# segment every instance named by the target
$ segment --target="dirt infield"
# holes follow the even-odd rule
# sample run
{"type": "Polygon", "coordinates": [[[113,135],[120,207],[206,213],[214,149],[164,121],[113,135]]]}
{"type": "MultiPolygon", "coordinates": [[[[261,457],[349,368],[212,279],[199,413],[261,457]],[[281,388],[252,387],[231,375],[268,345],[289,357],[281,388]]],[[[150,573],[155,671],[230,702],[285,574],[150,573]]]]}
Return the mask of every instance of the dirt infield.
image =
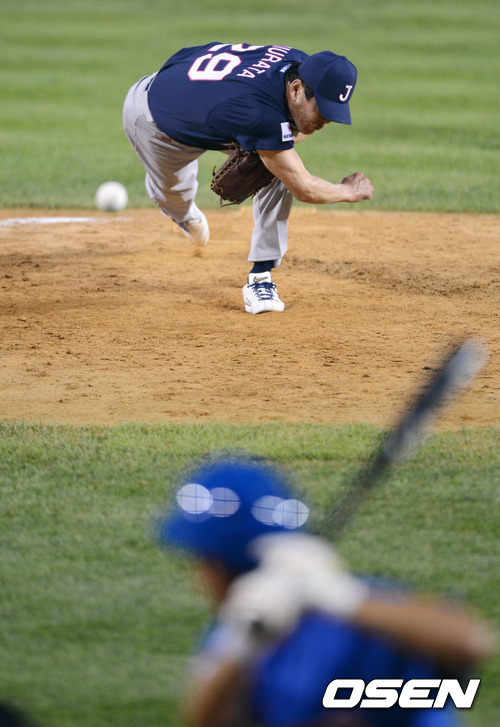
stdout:
{"type": "Polygon", "coordinates": [[[248,270],[247,255],[252,221],[250,208],[208,212],[212,240],[200,253],[155,209],[112,214],[0,209],[1,419],[51,422],[112,424],[125,421],[232,422],[368,422],[387,427],[411,391],[423,384],[444,347],[457,338],[478,334],[489,341],[492,356],[470,389],[441,417],[441,429],[500,424],[500,262],[500,218],[495,216],[403,214],[295,209],[291,218],[288,255],[273,277],[286,304],[286,312],[253,316],[244,312],[241,291],[248,270]],[[91,217],[91,221],[19,223],[7,220],[48,216],[91,217]]]}

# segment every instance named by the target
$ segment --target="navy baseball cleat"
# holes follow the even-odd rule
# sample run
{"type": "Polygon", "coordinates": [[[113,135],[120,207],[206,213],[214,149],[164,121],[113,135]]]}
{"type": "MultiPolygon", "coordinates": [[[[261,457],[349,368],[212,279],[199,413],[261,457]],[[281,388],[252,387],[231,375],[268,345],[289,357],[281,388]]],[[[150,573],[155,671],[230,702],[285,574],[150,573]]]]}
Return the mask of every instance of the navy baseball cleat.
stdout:
{"type": "Polygon", "coordinates": [[[246,311],[254,315],[265,312],[280,312],[284,310],[285,306],[284,302],[280,299],[275,285],[272,281],[270,272],[252,273],[248,276],[248,281],[242,290],[246,311]]]}

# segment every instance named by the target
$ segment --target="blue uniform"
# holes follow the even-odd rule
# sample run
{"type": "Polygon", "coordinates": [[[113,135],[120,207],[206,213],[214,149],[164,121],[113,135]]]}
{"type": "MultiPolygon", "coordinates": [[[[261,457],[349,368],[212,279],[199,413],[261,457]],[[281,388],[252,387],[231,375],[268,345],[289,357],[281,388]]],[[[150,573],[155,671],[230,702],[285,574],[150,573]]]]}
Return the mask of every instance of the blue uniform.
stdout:
{"type": "Polygon", "coordinates": [[[220,150],[237,141],[244,149],[283,150],[294,147],[285,95],[285,73],[292,61],[302,62],[308,57],[307,53],[285,46],[257,46],[211,43],[204,46],[185,48],[172,56],[164,65],[151,83],[148,93],[148,102],[152,117],[160,129],[170,137],[183,144],[204,149],[220,150]]]}
{"type": "MultiPolygon", "coordinates": [[[[333,679],[362,679],[367,683],[374,679],[436,679],[442,677],[431,663],[409,655],[377,635],[371,635],[348,624],[317,613],[305,616],[291,634],[281,643],[264,654],[254,666],[250,695],[251,717],[262,727],[380,727],[461,727],[462,723],[454,706],[438,709],[402,709],[397,705],[389,709],[362,709],[358,707],[347,710],[324,708],[322,702],[326,688],[333,679]]],[[[204,640],[203,653],[217,658],[224,650],[224,630],[214,626],[204,640]]]]}
{"type": "MultiPolygon", "coordinates": [[[[320,615],[311,615],[303,619],[299,626],[283,644],[263,660],[257,670],[252,695],[253,708],[259,721],[267,727],[296,727],[328,719],[333,726],[339,710],[323,708],[322,700],[327,685],[334,679],[363,679],[366,683],[375,678],[424,679],[439,676],[431,665],[402,653],[379,637],[369,635],[351,626],[320,615]]],[[[348,714],[353,723],[363,727],[459,727],[456,710],[446,709],[402,709],[397,705],[389,709],[351,709],[341,715],[344,721],[348,714]]]]}

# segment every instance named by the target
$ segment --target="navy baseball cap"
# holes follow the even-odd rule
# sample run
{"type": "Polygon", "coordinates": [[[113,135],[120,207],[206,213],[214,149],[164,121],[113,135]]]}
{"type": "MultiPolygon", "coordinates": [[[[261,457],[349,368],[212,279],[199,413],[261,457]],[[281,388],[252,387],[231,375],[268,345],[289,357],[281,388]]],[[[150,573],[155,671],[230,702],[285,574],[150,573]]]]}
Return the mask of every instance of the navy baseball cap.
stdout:
{"type": "Polygon", "coordinates": [[[189,473],[183,480],[176,493],[174,507],[157,521],[157,536],[161,544],[180,547],[204,558],[218,560],[236,572],[249,571],[257,565],[257,561],[248,550],[248,544],[260,535],[297,530],[305,524],[310,512],[305,504],[294,497],[284,474],[261,461],[239,458],[214,460],[189,473]]]}
{"type": "Polygon", "coordinates": [[[298,71],[301,77],[314,91],[314,97],[321,115],[329,121],[346,124],[351,124],[351,118],[349,104],[357,81],[357,68],[344,56],[338,55],[330,51],[323,51],[310,56],[300,64],[298,71]]]}

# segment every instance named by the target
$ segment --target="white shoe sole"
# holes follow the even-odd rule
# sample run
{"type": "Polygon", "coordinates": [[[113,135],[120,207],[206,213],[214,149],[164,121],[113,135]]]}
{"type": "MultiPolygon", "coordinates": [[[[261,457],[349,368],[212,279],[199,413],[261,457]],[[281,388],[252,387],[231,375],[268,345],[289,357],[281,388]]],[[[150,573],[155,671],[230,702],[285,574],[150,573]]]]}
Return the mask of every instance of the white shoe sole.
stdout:
{"type": "Polygon", "coordinates": [[[243,289],[243,296],[245,304],[245,311],[254,315],[255,315],[267,312],[280,312],[284,311],[285,305],[283,301],[267,300],[252,302],[251,298],[245,294],[246,292],[246,285],[243,289]]]}
{"type": "Polygon", "coordinates": [[[255,315],[267,312],[284,312],[284,305],[279,307],[274,304],[268,305],[260,304],[252,308],[251,306],[245,305],[245,311],[254,315],[255,315]]]}

